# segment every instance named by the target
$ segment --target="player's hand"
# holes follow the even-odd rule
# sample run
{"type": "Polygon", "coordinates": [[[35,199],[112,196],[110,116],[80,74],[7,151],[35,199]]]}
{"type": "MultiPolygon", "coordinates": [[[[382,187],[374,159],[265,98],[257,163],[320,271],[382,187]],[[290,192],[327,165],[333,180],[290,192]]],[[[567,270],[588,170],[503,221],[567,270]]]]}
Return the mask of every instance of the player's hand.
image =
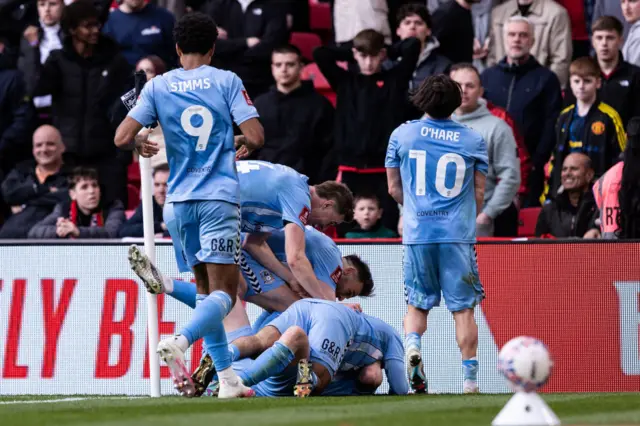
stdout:
{"type": "Polygon", "coordinates": [[[587,231],[583,237],[585,239],[596,239],[601,238],[601,234],[599,230],[594,228],[587,231]]]}
{"type": "Polygon", "coordinates": [[[250,37],[246,39],[247,45],[249,48],[253,47],[258,44],[259,44],[261,40],[259,38],[255,37],[250,37]]]}
{"type": "Polygon", "coordinates": [[[358,303],[343,303],[344,306],[348,307],[353,310],[357,312],[363,312],[363,310],[360,304],[358,303]]]}
{"type": "Polygon", "coordinates": [[[491,217],[490,217],[485,213],[483,212],[478,215],[476,219],[476,224],[479,225],[491,225],[492,221],[491,217]]]}
{"type": "Polygon", "coordinates": [[[157,143],[149,140],[149,136],[152,130],[144,128],[138,133],[135,138],[135,144],[136,150],[140,156],[145,158],[149,158],[155,155],[159,152],[159,147],[157,143]]]}
{"type": "Polygon", "coordinates": [[[38,29],[36,26],[30,25],[25,30],[23,34],[23,35],[27,42],[32,46],[36,46],[39,42],[39,38],[38,29]]]}
{"type": "Polygon", "coordinates": [[[217,27],[218,31],[218,38],[221,39],[225,40],[228,39],[228,32],[221,27],[217,27]]]}
{"type": "Polygon", "coordinates": [[[15,206],[11,206],[11,210],[12,214],[16,214],[20,213],[23,209],[23,206],[21,205],[17,205],[15,206]]]}
{"type": "Polygon", "coordinates": [[[253,151],[249,149],[246,145],[246,137],[242,135],[234,136],[234,146],[236,150],[236,160],[241,160],[249,157],[253,151]]]}

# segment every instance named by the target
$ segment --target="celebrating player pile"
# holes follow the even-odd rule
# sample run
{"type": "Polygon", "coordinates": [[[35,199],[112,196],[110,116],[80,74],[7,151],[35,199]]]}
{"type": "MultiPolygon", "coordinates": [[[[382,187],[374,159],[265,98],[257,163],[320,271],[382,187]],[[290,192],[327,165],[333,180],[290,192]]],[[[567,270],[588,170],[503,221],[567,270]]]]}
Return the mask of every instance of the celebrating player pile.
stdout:
{"type": "Polygon", "coordinates": [[[391,135],[386,161],[389,192],[397,202],[404,205],[403,217],[404,271],[405,292],[408,310],[404,320],[405,344],[409,380],[415,392],[427,392],[427,386],[421,355],[421,338],[427,327],[427,316],[430,309],[439,305],[442,292],[455,321],[457,343],[461,350],[465,393],[478,393],[477,376],[478,367],[477,354],[478,331],[474,316],[474,307],[484,299],[484,291],[479,279],[474,246],[476,240],[475,219],[482,206],[488,162],[485,141],[478,133],[450,119],[451,114],[461,103],[461,92],[459,86],[447,76],[441,75],[427,78],[411,99],[426,115],[425,119],[408,122],[396,129],[391,135]]]}

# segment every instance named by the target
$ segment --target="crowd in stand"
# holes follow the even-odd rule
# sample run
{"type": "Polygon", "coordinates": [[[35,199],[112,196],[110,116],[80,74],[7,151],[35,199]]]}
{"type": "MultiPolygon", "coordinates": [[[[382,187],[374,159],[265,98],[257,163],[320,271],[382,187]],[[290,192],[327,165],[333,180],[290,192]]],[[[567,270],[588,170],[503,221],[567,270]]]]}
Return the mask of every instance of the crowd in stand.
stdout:
{"type": "MultiPolygon", "coordinates": [[[[265,145],[252,158],[287,165],[308,176],[311,184],[334,178],[346,183],[356,195],[355,222],[333,231],[335,236],[354,238],[390,238],[402,233],[402,210],[387,193],[384,159],[390,133],[405,121],[422,118],[408,97],[430,75],[445,73],[461,85],[462,103],[451,118],[479,132],[487,143],[489,166],[484,206],[476,221],[479,237],[517,237],[520,209],[540,207],[535,236],[592,238],[621,236],[616,227],[623,221],[625,238],[640,237],[640,172],[633,174],[630,163],[640,170],[638,150],[640,103],[640,0],[332,0],[326,6],[333,20],[328,28],[312,28],[315,0],[175,0],[7,0],[0,3],[0,238],[109,238],[142,236],[142,211],[136,193],[135,157],[114,147],[114,130],[127,112],[121,97],[133,87],[133,70],[143,70],[149,79],[179,66],[172,37],[175,18],[194,10],[211,15],[220,28],[212,65],[235,72],[243,81],[265,128],[265,145]],[[294,33],[322,40],[313,50],[294,33]],[[626,199],[611,197],[622,185],[626,199]]],[[[169,171],[164,152],[153,158],[155,235],[168,237],[162,216],[169,171]]],[[[149,137],[163,146],[162,129],[156,126],[149,137]]]]}

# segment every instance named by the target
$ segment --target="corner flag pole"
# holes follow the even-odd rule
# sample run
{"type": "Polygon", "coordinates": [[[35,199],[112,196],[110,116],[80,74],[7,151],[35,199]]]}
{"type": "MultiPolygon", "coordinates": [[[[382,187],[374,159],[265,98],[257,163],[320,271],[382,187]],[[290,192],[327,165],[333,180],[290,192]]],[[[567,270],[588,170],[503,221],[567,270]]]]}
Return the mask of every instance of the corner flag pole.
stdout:
{"type": "MultiPolygon", "coordinates": [[[[155,240],[152,195],[152,172],[149,158],[140,157],[139,161],[141,180],[141,188],[143,219],[144,243],[145,253],[154,264],[155,262],[155,240]]],[[[158,319],[157,295],[146,292],[147,310],[149,363],[150,381],[150,397],[160,397],[160,373],[159,358],[156,352],[159,340],[158,319]]],[[[146,75],[142,70],[135,73],[135,88],[136,100],[140,95],[141,91],[146,81],[146,75]]]]}

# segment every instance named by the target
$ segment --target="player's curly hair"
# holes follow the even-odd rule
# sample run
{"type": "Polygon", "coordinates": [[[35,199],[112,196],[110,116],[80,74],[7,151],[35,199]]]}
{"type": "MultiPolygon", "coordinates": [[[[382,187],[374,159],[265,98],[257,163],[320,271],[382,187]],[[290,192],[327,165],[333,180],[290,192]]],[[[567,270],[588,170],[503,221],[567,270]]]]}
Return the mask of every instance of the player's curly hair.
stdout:
{"type": "Polygon", "coordinates": [[[373,295],[374,288],[374,284],[371,272],[369,266],[365,262],[361,260],[359,256],[355,254],[352,254],[344,257],[356,270],[358,275],[358,279],[364,284],[362,290],[358,296],[364,297],[368,297],[373,295]]]}
{"type": "Polygon", "coordinates": [[[197,12],[184,15],[175,25],[173,31],[173,35],[176,43],[182,52],[186,54],[195,53],[205,55],[213,48],[218,37],[218,32],[216,23],[210,16],[197,12]]]}
{"type": "Polygon", "coordinates": [[[627,146],[624,153],[624,162],[618,197],[620,211],[616,218],[618,229],[616,232],[616,236],[621,239],[635,239],[640,238],[640,117],[635,117],[630,120],[627,129],[628,137],[627,146]]]}
{"type": "Polygon", "coordinates": [[[335,209],[339,214],[344,216],[344,222],[350,222],[353,220],[354,198],[352,192],[345,184],[334,181],[327,181],[314,186],[317,195],[322,198],[328,200],[333,200],[335,203],[335,209]]]}
{"type": "Polygon", "coordinates": [[[460,85],[445,74],[431,76],[424,80],[416,92],[411,95],[411,100],[416,107],[421,111],[436,119],[447,119],[460,106],[462,101],[460,85]]]}

